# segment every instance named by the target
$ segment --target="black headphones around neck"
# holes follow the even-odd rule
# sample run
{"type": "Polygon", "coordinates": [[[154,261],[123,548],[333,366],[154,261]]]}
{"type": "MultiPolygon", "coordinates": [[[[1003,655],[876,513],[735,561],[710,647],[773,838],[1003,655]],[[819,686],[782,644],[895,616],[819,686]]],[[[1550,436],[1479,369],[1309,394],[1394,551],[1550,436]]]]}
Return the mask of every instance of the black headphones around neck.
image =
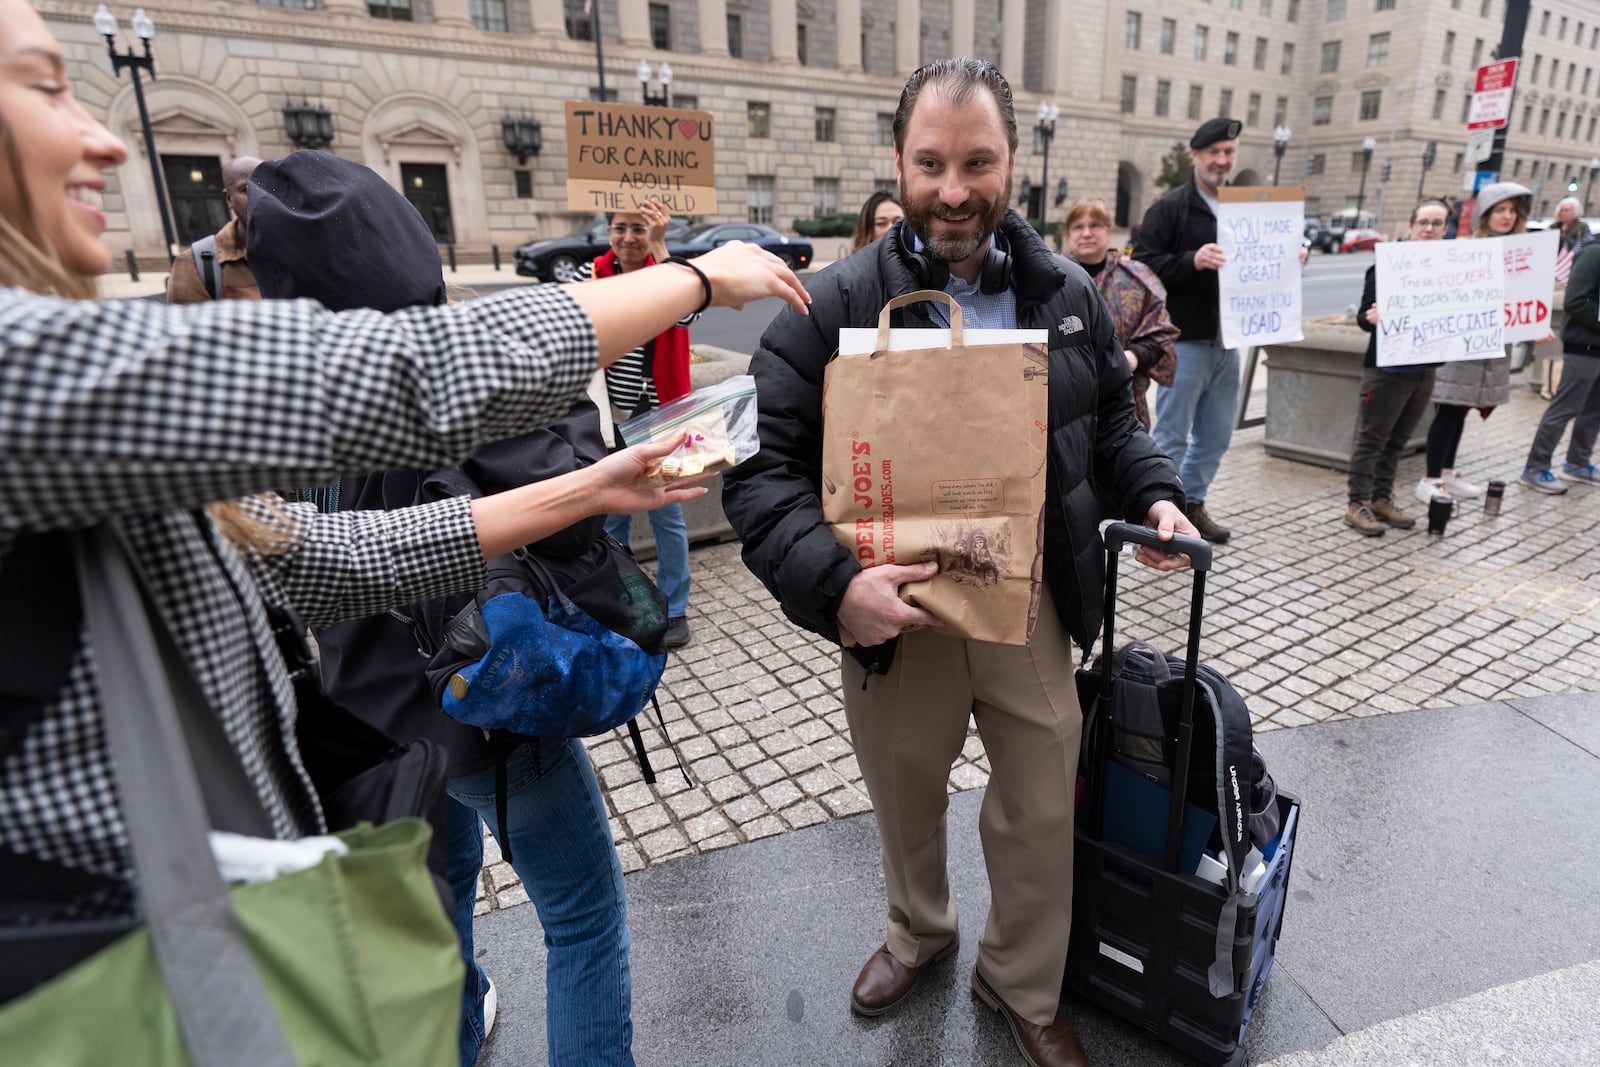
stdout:
{"type": "MultiPolygon", "coordinates": [[[[912,247],[908,224],[902,219],[895,224],[889,236],[892,251],[898,256],[915,278],[921,288],[944,291],[949,279],[948,263],[912,247]]],[[[999,294],[1010,287],[1012,278],[1012,260],[1009,245],[1003,233],[997,229],[985,253],[978,279],[980,291],[987,295],[999,294]]]]}

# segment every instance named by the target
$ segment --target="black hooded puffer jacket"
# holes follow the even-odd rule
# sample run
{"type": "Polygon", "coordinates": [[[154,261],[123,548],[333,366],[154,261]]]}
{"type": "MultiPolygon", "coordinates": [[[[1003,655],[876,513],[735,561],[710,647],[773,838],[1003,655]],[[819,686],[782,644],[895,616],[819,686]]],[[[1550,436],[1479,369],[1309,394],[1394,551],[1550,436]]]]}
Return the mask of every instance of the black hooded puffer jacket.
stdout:
{"type": "MultiPolygon", "coordinates": [[[[1104,563],[1099,524],[1109,517],[1141,522],[1159,499],[1184,503],[1176,470],[1135,419],[1130,372],[1100,296],[1083,270],[1054,255],[1017,212],[1009,211],[1000,228],[1010,245],[1019,328],[1049,329],[1049,429],[1044,570],[1064,626],[1080,646],[1089,646],[1101,624],[1104,563]]],[[[819,494],[822,441],[821,394],[825,365],[837,353],[839,328],[875,325],[883,305],[895,296],[923,288],[900,252],[899,235],[893,233],[807,281],[813,300],[808,317],[786,308],[767,329],[750,366],[758,384],[760,453],[724,475],[724,510],[743,543],[743,559],[794,622],[833,641],[839,640],[836,613],[845,588],[861,566],[824,525],[819,494]]],[[[894,312],[896,327],[933,327],[924,303],[894,312]]],[[[856,652],[865,665],[886,670],[892,644],[856,652]]]]}

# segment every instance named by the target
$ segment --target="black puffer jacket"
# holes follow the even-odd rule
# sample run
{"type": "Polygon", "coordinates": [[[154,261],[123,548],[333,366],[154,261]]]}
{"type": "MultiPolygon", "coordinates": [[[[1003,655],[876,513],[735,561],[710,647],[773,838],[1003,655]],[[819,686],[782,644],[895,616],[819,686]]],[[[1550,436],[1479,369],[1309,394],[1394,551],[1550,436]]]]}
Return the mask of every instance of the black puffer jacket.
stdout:
{"type": "Polygon", "coordinates": [[[1179,341],[1214,341],[1220,339],[1219,274],[1214,270],[1198,270],[1194,265],[1194,254],[1202,245],[1217,242],[1217,219],[1191,179],[1158,198],[1146,211],[1133,248],[1133,257],[1151,268],[1167,288],[1167,312],[1180,331],[1179,341]]]}
{"type": "MultiPolygon", "coordinates": [[[[1114,516],[1142,522],[1152,504],[1164,499],[1184,504],[1176,470],[1135,419],[1129,371],[1102,300],[1084,271],[1050,253],[1034,231],[1013,210],[1000,227],[1011,246],[1019,328],[1049,329],[1049,428],[1045,546],[1045,569],[1063,625],[1080,645],[1088,646],[1100,629],[1104,567],[1099,522],[1114,516]]],[[[861,567],[824,524],[819,494],[822,444],[821,393],[825,365],[837,353],[839,328],[874,326],[886,301],[923,287],[902,257],[895,234],[811,278],[807,286],[813,298],[809,317],[785,309],[767,329],[750,367],[758,385],[761,452],[724,475],[724,510],[743,543],[744,560],[795,623],[837,642],[836,611],[847,585],[861,567]]],[[[896,327],[931,327],[926,303],[896,311],[896,327]]],[[[886,666],[893,644],[857,654],[868,666],[886,666]]]]}

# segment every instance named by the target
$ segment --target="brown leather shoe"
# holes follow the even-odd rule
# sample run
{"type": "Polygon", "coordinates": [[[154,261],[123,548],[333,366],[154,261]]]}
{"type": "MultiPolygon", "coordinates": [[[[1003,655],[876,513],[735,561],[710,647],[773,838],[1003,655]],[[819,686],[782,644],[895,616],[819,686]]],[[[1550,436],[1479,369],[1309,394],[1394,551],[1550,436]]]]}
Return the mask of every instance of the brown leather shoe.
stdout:
{"type": "Polygon", "coordinates": [[[1392,499],[1382,498],[1375,498],[1369,503],[1369,507],[1374,517],[1392,527],[1397,529],[1408,530],[1414,528],[1416,524],[1416,519],[1396,506],[1392,499]]]}
{"type": "Polygon", "coordinates": [[[976,996],[988,1007],[1004,1016],[1024,1060],[1031,1067],[1087,1067],[1087,1059],[1072,1024],[1058,1008],[1055,1019],[1049,1024],[1042,1026],[1032,1023],[1014,1012],[998,995],[978,971],[973,969],[972,987],[976,996]]]}
{"type": "Polygon", "coordinates": [[[948,946],[937,954],[926,964],[915,967],[906,967],[895,958],[886,944],[875,951],[863,967],[852,989],[851,1000],[852,1009],[858,1014],[869,1017],[881,1015],[898,1005],[911,991],[928,966],[953,954],[958,949],[958,942],[953,940],[948,946]]]}

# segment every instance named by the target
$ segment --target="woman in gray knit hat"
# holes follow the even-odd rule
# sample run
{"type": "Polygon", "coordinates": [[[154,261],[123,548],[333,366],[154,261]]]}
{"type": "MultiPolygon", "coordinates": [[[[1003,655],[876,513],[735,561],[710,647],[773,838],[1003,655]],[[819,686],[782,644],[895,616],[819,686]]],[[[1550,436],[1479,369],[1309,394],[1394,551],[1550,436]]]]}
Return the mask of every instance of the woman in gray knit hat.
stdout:
{"type": "MultiPolygon", "coordinates": [[[[1417,485],[1416,497],[1425,504],[1442,492],[1458,499],[1482,497],[1483,489],[1461,477],[1456,469],[1456,458],[1468,412],[1475,408],[1485,420],[1495,407],[1509,402],[1509,344],[1504,354],[1485,359],[1447,362],[1438,369],[1432,398],[1436,413],[1427,435],[1427,474],[1417,485]]],[[[1492,237],[1520,233],[1525,229],[1532,198],[1531,189],[1517,183],[1500,182],[1481,189],[1474,210],[1474,237],[1492,237]]]]}

